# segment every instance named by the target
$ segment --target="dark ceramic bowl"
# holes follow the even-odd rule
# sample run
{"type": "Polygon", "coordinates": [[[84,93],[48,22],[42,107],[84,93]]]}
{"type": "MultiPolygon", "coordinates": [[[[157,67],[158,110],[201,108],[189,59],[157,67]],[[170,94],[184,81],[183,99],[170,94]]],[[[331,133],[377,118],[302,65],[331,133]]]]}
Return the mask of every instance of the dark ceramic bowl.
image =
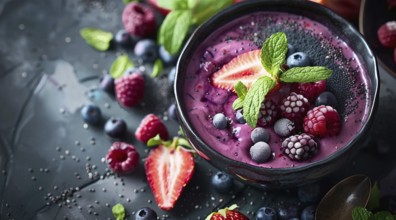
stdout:
{"type": "Polygon", "coordinates": [[[358,31],[349,23],[342,18],[326,8],[318,4],[308,1],[292,1],[268,0],[266,1],[247,1],[233,6],[221,12],[213,17],[197,29],[190,38],[182,52],[177,65],[177,70],[175,84],[175,91],[178,111],[181,125],[191,143],[200,155],[207,160],[214,166],[221,170],[228,172],[238,179],[257,186],[265,188],[285,188],[300,185],[314,181],[334,171],[339,168],[355,154],[362,146],[361,142],[368,129],[372,121],[374,112],[376,108],[378,100],[378,95],[379,83],[376,60],[373,54],[358,31]],[[190,119],[183,99],[184,91],[183,83],[186,81],[187,69],[191,62],[192,56],[202,42],[215,31],[231,20],[251,13],[265,11],[283,12],[302,15],[320,23],[329,28],[333,33],[337,35],[355,51],[365,68],[368,75],[368,80],[371,85],[370,94],[367,95],[371,101],[368,111],[368,117],[363,126],[358,132],[354,138],[342,148],[324,159],[301,166],[282,168],[265,168],[256,166],[230,159],[219,153],[207,144],[204,137],[201,137],[193,126],[190,119]]]}

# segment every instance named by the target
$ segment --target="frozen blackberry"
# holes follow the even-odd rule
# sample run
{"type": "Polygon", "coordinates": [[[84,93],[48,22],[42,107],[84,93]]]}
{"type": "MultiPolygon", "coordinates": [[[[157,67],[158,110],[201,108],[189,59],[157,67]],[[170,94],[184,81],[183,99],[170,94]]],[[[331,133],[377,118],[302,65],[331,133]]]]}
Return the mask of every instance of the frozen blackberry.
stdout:
{"type": "Polygon", "coordinates": [[[281,137],[285,137],[289,136],[295,132],[295,123],[290,120],[286,118],[282,118],[275,122],[274,127],[274,131],[277,135],[281,137]]]}
{"type": "Polygon", "coordinates": [[[302,134],[294,135],[287,138],[282,142],[281,149],[284,155],[288,156],[290,159],[295,160],[302,161],[310,158],[317,153],[319,147],[317,143],[310,135],[303,133],[302,134]]]}
{"type": "Polygon", "coordinates": [[[269,99],[263,102],[261,106],[260,111],[258,122],[258,125],[263,127],[267,127],[270,126],[276,121],[278,114],[277,108],[275,103],[269,99]]]}
{"type": "Polygon", "coordinates": [[[297,125],[301,125],[303,121],[303,119],[309,109],[310,105],[309,102],[303,95],[295,93],[296,92],[291,92],[290,95],[283,100],[280,106],[281,115],[286,118],[290,119],[292,121],[297,125]]]}

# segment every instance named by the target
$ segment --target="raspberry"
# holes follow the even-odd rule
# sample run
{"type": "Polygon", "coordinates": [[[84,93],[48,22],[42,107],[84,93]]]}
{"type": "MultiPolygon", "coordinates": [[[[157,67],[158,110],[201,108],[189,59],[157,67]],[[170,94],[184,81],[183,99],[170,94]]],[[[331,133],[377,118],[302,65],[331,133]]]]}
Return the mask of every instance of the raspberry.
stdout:
{"type": "Polygon", "coordinates": [[[153,114],[147,114],[149,115],[145,116],[138,127],[135,132],[135,136],[138,140],[142,142],[147,143],[148,140],[154,137],[158,134],[159,134],[162,140],[167,140],[169,135],[167,130],[165,126],[159,118],[153,114]]]}
{"type": "Polygon", "coordinates": [[[258,122],[258,125],[263,127],[267,127],[272,125],[276,120],[278,115],[278,111],[276,106],[274,102],[269,99],[263,102],[261,106],[260,111],[258,122]]]}
{"type": "Polygon", "coordinates": [[[117,173],[118,174],[125,174],[131,172],[137,167],[139,160],[139,154],[136,150],[134,146],[123,142],[114,142],[111,146],[106,156],[106,161],[110,169],[117,173]]]}
{"type": "Polygon", "coordinates": [[[319,95],[321,93],[325,91],[326,89],[326,81],[324,80],[320,80],[320,81],[308,83],[297,83],[293,84],[292,89],[292,91],[302,95],[307,98],[310,103],[314,102],[319,95]]]}
{"type": "Polygon", "coordinates": [[[323,137],[327,135],[332,136],[336,136],[340,132],[341,126],[340,118],[338,113],[335,109],[330,106],[321,105],[312,109],[308,111],[307,115],[304,119],[304,131],[309,134],[319,137],[323,137]]]}
{"type": "Polygon", "coordinates": [[[308,101],[303,95],[292,92],[290,95],[283,100],[280,106],[281,115],[286,118],[290,119],[293,122],[298,126],[302,124],[303,120],[304,117],[310,106],[309,102],[308,101]]]}
{"type": "Polygon", "coordinates": [[[377,32],[378,38],[380,42],[384,47],[388,47],[392,48],[396,47],[396,21],[390,21],[380,26],[380,27],[377,32]]]}
{"type": "Polygon", "coordinates": [[[144,94],[144,79],[142,75],[138,73],[133,73],[130,75],[126,75],[120,78],[115,81],[115,90],[117,99],[120,104],[125,107],[131,107],[139,103],[139,101],[143,98],[144,94]]]}
{"type": "Polygon", "coordinates": [[[123,23],[126,31],[132,35],[139,37],[147,37],[155,33],[156,27],[155,13],[153,9],[141,3],[134,2],[127,4],[123,11],[122,18],[123,23]]]}
{"type": "Polygon", "coordinates": [[[318,145],[314,139],[309,135],[304,133],[300,134],[291,136],[287,138],[282,142],[281,149],[284,155],[288,156],[290,159],[295,160],[302,161],[310,158],[317,153],[318,149],[318,145]]]}

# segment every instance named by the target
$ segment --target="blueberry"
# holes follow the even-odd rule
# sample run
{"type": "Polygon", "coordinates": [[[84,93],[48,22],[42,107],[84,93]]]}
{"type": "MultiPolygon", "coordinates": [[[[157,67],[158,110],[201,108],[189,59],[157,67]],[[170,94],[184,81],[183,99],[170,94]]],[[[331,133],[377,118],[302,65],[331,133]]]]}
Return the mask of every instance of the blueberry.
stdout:
{"type": "Polygon", "coordinates": [[[279,207],[278,210],[278,218],[281,220],[288,220],[294,218],[299,218],[300,216],[300,210],[299,206],[298,206],[294,204],[287,204],[287,205],[279,207]]]}
{"type": "Polygon", "coordinates": [[[274,125],[274,132],[281,137],[285,137],[289,136],[294,133],[295,129],[295,127],[294,123],[290,120],[286,118],[282,118],[278,120],[277,120],[274,125]]]}
{"type": "Polygon", "coordinates": [[[172,67],[168,74],[168,79],[169,83],[173,83],[175,79],[176,71],[176,67],[172,67]]]}
{"type": "Polygon", "coordinates": [[[113,138],[120,138],[126,133],[127,127],[127,126],[124,120],[117,118],[110,118],[106,123],[104,129],[105,133],[109,136],[113,138]]]}
{"type": "Polygon", "coordinates": [[[263,163],[265,162],[271,157],[272,151],[269,145],[265,142],[258,142],[251,146],[251,147],[249,151],[252,160],[258,163],[263,163]]]}
{"type": "Polygon", "coordinates": [[[310,183],[312,184],[304,185],[298,188],[297,192],[299,200],[304,203],[316,203],[320,200],[321,196],[321,188],[319,184],[317,183],[310,183]]]}
{"type": "Polygon", "coordinates": [[[134,73],[138,73],[142,75],[143,75],[142,71],[137,67],[132,67],[126,70],[125,71],[123,75],[125,76],[128,75],[132,75],[134,73]]]}
{"type": "Polygon", "coordinates": [[[178,121],[177,110],[175,103],[172,103],[168,108],[167,112],[169,117],[176,121],[178,121]]]}
{"type": "Polygon", "coordinates": [[[176,61],[178,56],[176,55],[172,55],[164,48],[165,47],[161,45],[159,48],[159,55],[162,61],[166,64],[175,64],[176,61]]]}
{"type": "Polygon", "coordinates": [[[234,182],[233,184],[233,180],[231,176],[223,172],[220,171],[216,173],[216,174],[212,176],[211,182],[213,187],[217,192],[222,193],[227,193],[232,189],[234,182]]]}
{"type": "Polygon", "coordinates": [[[260,127],[256,127],[251,133],[251,140],[255,143],[262,141],[263,142],[268,142],[270,138],[270,134],[268,130],[264,128],[260,127]]]}
{"type": "Polygon", "coordinates": [[[87,104],[89,105],[85,105],[81,110],[81,114],[83,121],[89,124],[94,125],[98,125],[101,121],[102,120],[101,111],[99,107],[95,105],[91,104],[87,104]]]}
{"type": "Polygon", "coordinates": [[[315,106],[326,105],[331,106],[336,109],[337,109],[337,104],[338,106],[337,100],[334,94],[330,92],[327,91],[320,93],[315,102],[315,106]]]}
{"type": "Polygon", "coordinates": [[[256,213],[256,220],[278,220],[277,215],[276,210],[270,207],[262,207],[258,209],[256,213]]]}
{"type": "Polygon", "coordinates": [[[126,30],[122,29],[123,30],[119,30],[116,34],[114,40],[116,43],[122,46],[126,46],[130,44],[131,42],[131,38],[129,34],[126,30]]]}
{"type": "Polygon", "coordinates": [[[287,59],[287,65],[290,67],[288,68],[299,67],[309,66],[311,63],[311,61],[307,54],[303,52],[298,52],[291,54],[287,59]]]}
{"type": "Polygon", "coordinates": [[[135,220],[157,220],[157,213],[152,209],[148,207],[145,207],[138,210],[135,215],[135,220]]]}
{"type": "Polygon", "coordinates": [[[292,54],[296,52],[296,50],[294,46],[288,43],[287,45],[287,49],[288,48],[286,57],[288,57],[292,54]]]}
{"type": "Polygon", "coordinates": [[[216,113],[218,114],[214,115],[213,119],[213,123],[214,127],[220,130],[221,129],[225,129],[227,127],[228,123],[228,121],[226,117],[223,113],[216,113]]]}
{"type": "Polygon", "coordinates": [[[100,78],[100,88],[104,91],[109,94],[114,94],[114,87],[115,89],[114,79],[108,74],[104,75],[100,78]]]}
{"type": "Polygon", "coordinates": [[[145,39],[138,41],[135,46],[134,51],[135,55],[139,58],[141,58],[143,62],[154,62],[158,57],[158,53],[157,46],[156,42],[150,39],[145,39]]]}
{"type": "Polygon", "coordinates": [[[292,217],[294,218],[290,218],[289,220],[300,220],[300,218],[292,217]]]}
{"type": "Polygon", "coordinates": [[[245,121],[242,111],[242,109],[238,109],[236,112],[236,120],[239,122],[237,123],[244,124],[246,123],[246,119],[245,121]]]}
{"type": "Polygon", "coordinates": [[[313,205],[312,205],[305,207],[302,211],[300,220],[314,220],[315,218],[316,207],[313,205]]]}

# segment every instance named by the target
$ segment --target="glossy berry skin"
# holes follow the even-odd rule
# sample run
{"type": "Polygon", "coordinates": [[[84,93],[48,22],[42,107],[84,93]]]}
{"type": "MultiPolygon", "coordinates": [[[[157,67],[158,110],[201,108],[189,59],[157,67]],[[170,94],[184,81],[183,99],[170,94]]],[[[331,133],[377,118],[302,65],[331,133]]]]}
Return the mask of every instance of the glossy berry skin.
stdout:
{"type": "Polygon", "coordinates": [[[117,118],[111,118],[105,123],[104,129],[105,133],[110,137],[113,138],[121,138],[125,135],[127,130],[127,126],[124,120],[117,118]]]}
{"type": "Polygon", "coordinates": [[[277,120],[274,125],[274,131],[278,136],[283,137],[287,137],[295,133],[296,129],[294,122],[286,118],[282,118],[278,120],[277,120]]]}
{"type": "Polygon", "coordinates": [[[114,40],[115,42],[116,43],[121,46],[126,46],[130,45],[132,41],[129,33],[124,29],[120,30],[116,33],[114,40]]]}
{"type": "Polygon", "coordinates": [[[310,103],[313,103],[319,95],[320,94],[326,90],[327,84],[325,80],[320,80],[320,81],[308,83],[297,83],[293,84],[292,89],[295,92],[302,95],[306,98],[307,98],[310,103]]]}
{"type": "Polygon", "coordinates": [[[238,109],[236,112],[236,116],[235,116],[238,123],[243,124],[247,123],[246,122],[246,121],[243,115],[242,110],[243,109],[238,109]]]}
{"type": "Polygon", "coordinates": [[[310,135],[303,133],[302,134],[294,135],[287,138],[282,142],[281,149],[282,153],[287,156],[292,160],[302,161],[306,160],[310,158],[318,152],[319,147],[317,143],[310,135]]]}
{"type": "Polygon", "coordinates": [[[158,52],[157,48],[158,46],[155,41],[154,41],[150,39],[142,39],[137,42],[134,48],[134,52],[137,57],[141,59],[142,59],[143,62],[154,62],[158,57],[158,52]]]}
{"type": "Polygon", "coordinates": [[[287,46],[288,50],[287,51],[286,58],[290,56],[290,55],[295,53],[296,52],[296,48],[292,45],[288,43],[287,46]]]}
{"type": "Polygon", "coordinates": [[[214,127],[220,130],[223,129],[227,128],[228,124],[228,121],[226,117],[223,113],[218,113],[214,115],[213,119],[213,123],[214,127]]]}
{"type": "Polygon", "coordinates": [[[283,206],[282,206],[278,208],[278,219],[281,220],[287,220],[291,219],[296,218],[298,219],[300,216],[300,209],[297,205],[293,204],[288,204],[283,206]]]}
{"type": "Polygon", "coordinates": [[[277,214],[276,210],[270,207],[262,207],[258,209],[256,213],[256,219],[254,220],[277,220],[277,214]]]}
{"type": "Polygon", "coordinates": [[[313,135],[317,137],[334,136],[338,135],[341,129],[341,122],[340,117],[338,113],[335,109],[330,106],[321,105],[310,110],[304,119],[304,131],[309,134],[313,135]]]}
{"type": "Polygon", "coordinates": [[[106,161],[108,165],[111,170],[118,174],[126,174],[132,172],[137,166],[139,162],[139,154],[136,150],[134,146],[123,142],[114,142],[110,148],[106,156],[106,161]]]}
{"type": "Polygon", "coordinates": [[[91,104],[90,104],[83,106],[83,108],[81,110],[81,115],[84,122],[91,125],[97,125],[101,123],[102,117],[100,108],[98,106],[91,104]]]}
{"type": "Polygon", "coordinates": [[[107,93],[111,95],[114,95],[115,85],[114,79],[108,74],[104,74],[100,79],[100,88],[107,93]]]}
{"type": "Polygon", "coordinates": [[[257,163],[263,163],[269,160],[271,156],[272,152],[272,151],[269,145],[265,142],[258,142],[251,146],[251,147],[249,151],[251,158],[251,159],[257,163]]]}
{"type": "Polygon", "coordinates": [[[315,102],[315,106],[326,105],[326,106],[330,106],[336,109],[337,109],[338,104],[337,99],[334,94],[328,91],[327,91],[320,93],[315,102]]]}
{"type": "Polygon", "coordinates": [[[287,64],[289,68],[298,67],[302,67],[311,65],[311,60],[307,54],[303,52],[298,52],[291,54],[288,58],[287,56],[286,64],[287,64]]]}
{"type": "Polygon", "coordinates": [[[212,176],[211,182],[212,186],[217,192],[222,193],[227,193],[231,191],[233,187],[233,180],[231,176],[221,171],[218,172],[212,176]]]}
{"type": "Polygon", "coordinates": [[[303,210],[302,210],[300,219],[303,220],[314,220],[315,218],[316,207],[313,205],[305,207],[303,210]]]}
{"type": "Polygon", "coordinates": [[[167,140],[169,136],[167,129],[160,119],[155,115],[153,114],[147,114],[142,120],[137,128],[135,132],[135,135],[136,139],[146,144],[148,140],[154,137],[158,134],[159,134],[162,140],[167,140]]]}
{"type": "Polygon", "coordinates": [[[260,127],[255,127],[251,133],[251,140],[255,143],[262,141],[264,142],[268,142],[270,138],[270,134],[268,130],[264,128],[260,127]]]}
{"type": "Polygon", "coordinates": [[[116,97],[120,105],[124,107],[128,108],[132,107],[136,105],[143,99],[144,95],[144,79],[142,75],[137,73],[132,73],[134,74],[123,76],[115,80],[115,87],[116,97]]]}
{"type": "Polygon", "coordinates": [[[122,17],[122,21],[125,29],[130,35],[140,37],[146,37],[150,36],[154,34],[156,30],[156,26],[155,13],[153,9],[141,3],[133,2],[126,5],[123,11],[122,17]]]}
{"type": "Polygon", "coordinates": [[[148,207],[145,207],[138,210],[135,215],[135,220],[157,220],[157,213],[152,209],[148,207]]]}
{"type": "Polygon", "coordinates": [[[159,48],[159,56],[164,63],[164,64],[168,65],[171,64],[175,64],[175,63],[177,60],[178,56],[176,55],[172,55],[164,48],[165,47],[161,45],[159,48]]]}

